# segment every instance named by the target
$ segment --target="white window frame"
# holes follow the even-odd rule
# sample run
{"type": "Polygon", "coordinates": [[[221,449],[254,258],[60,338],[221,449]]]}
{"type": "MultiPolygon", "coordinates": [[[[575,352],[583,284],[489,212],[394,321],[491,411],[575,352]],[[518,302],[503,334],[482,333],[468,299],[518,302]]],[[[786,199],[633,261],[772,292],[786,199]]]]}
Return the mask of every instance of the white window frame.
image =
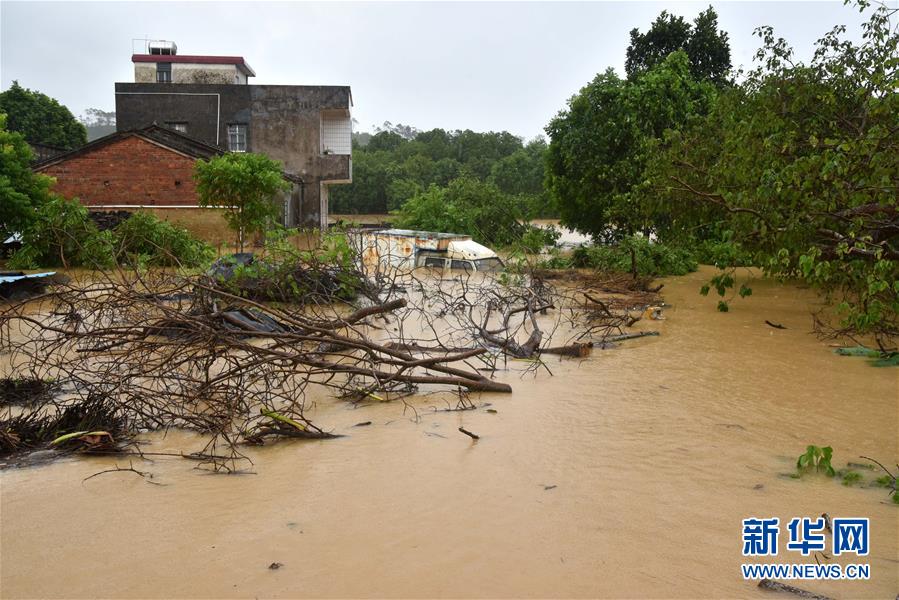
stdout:
{"type": "Polygon", "coordinates": [[[233,123],[227,125],[227,135],[229,152],[247,152],[247,125],[244,123],[233,123]]]}

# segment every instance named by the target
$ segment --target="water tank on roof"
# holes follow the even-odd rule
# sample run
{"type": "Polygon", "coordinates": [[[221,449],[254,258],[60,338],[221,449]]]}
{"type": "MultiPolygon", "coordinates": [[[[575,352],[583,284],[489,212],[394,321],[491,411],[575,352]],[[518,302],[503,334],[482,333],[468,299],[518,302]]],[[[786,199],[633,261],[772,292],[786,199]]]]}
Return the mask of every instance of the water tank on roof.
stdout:
{"type": "Polygon", "coordinates": [[[148,46],[149,54],[154,55],[177,55],[177,46],[174,41],[158,40],[153,40],[148,42],[148,46]]]}

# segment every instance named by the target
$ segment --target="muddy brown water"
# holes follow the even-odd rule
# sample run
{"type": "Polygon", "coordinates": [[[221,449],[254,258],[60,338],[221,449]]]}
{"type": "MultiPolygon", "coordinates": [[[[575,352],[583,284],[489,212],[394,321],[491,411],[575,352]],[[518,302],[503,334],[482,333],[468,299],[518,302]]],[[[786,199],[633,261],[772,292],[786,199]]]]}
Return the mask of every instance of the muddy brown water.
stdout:
{"type": "MultiPolygon", "coordinates": [[[[741,577],[741,519],[752,516],[865,516],[871,518],[870,582],[793,582],[803,588],[837,597],[893,598],[899,591],[899,507],[888,504],[884,490],[849,488],[824,478],[785,479],[806,444],[833,445],[836,467],[865,454],[894,464],[899,456],[899,370],[870,368],[863,359],[839,357],[809,333],[813,293],[773,282],[755,282],[753,297],[724,315],[715,311],[716,300],[696,294],[706,271],[665,282],[666,321],[652,323],[663,335],[627,342],[582,361],[549,361],[554,376],[500,372],[515,394],[481,396],[496,412],[434,413],[421,401],[417,423],[398,403],[384,403],[353,409],[335,401],[320,401],[310,414],[315,422],[348,436],[337,440],[280,444],[252,451],[256,475],[206,476],[178,458],[135,463],[136,468],[154,473],[155,486],[128,472],[83,479],[117,463],[110,458],[72,459],[39,467],[0,471],[0,593],[4,597],[226,598],[231,597],[770,597],[741,577]],[[482,436],[476,443],[457,431],[460,424],[482,436]],[[765,326],[766,319],[786,325],[786,331],[765,326]]],[[[202,445],[185,432],[149,437],[154,452],[202,445]]],[[[786,550],[783,538],[778,562],[814,562],[786,550]]]]}

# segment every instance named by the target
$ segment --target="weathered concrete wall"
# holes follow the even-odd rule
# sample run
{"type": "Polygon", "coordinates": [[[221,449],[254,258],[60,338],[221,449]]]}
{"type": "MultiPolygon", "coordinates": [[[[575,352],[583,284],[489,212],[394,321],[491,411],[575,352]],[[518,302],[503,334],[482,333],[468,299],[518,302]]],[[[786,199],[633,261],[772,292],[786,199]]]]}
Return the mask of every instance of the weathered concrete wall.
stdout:
{"type": "Polygon", "coordinates": [[[156,83],[156,63],[135,63],[134,66],[135,72],[134,79],[136,83],[156,83]]]}
{"type": "Polygon", "coordinates": [[[193,176],[195,160],[137,137],[127,137],[43,168],[39,172],[57,178],[52,190],[67,198],[79,198],[86,206],[194,206],[198,204],[193,176]]]}
{"type": "Polygon", "coordinates": [[[350,111],[350,88],[345,86],[213,85],[185,84],[140,84],[116,83],[117,126],[120,131],[137,128],[153,123],[186,122],[189,134],[206,142],[227,149],[227,125],[235,123],[247,124],[248,151],[262,153],[281,162],[285,171],[300,176],[306,182],[301,199],[295,199],[301,206],[299,225],[316,226],[321,222],[321,181],[343,182],[351,179],[350,157],[346,155],[324,155],[321,150],[321,111],[350,111]]]}
{"type": "MultiPolygon", "coordinates": [[[[247,84],[247,76],[235,65],[171,63],[172,83],[185,84],[211,84],[220,85],[247,84]]],[[[135,83],[157,83],[157,63],[135,63],[135,83]]]]}
{"type": "Polygon", "coordinates": [[[172,75],[173,83],[184,84],[219,84],[223,85],[234,84],[245,84],[247,80],[245,75],[240,72],[236,65],[195,65],[175,63],[172,66],[172,75]]]}

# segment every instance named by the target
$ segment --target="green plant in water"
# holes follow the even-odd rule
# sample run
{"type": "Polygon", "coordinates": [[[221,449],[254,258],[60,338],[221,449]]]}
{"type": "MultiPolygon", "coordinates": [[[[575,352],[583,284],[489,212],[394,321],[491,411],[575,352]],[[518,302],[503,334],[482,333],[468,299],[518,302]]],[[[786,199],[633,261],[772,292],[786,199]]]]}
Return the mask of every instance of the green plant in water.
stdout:
{"type": "Polygon", "coordinates": [[[800,455],[797,461],[797,470],[801,473],[813,471],[818,472],[824,472],[827,476],[832,477],[836,474],[831,462],[833,451],[832,447],[828,446],[823,448],[813,445],[808,445],[805,454],[800,455]]]}
{"type": "Polygon", "coordinates": [[[860,473],[853,471],[847,471],[842,474],[842,484],[845,486],[851,486],[860,483],[862,479],[862,477],[860,473]]]}

